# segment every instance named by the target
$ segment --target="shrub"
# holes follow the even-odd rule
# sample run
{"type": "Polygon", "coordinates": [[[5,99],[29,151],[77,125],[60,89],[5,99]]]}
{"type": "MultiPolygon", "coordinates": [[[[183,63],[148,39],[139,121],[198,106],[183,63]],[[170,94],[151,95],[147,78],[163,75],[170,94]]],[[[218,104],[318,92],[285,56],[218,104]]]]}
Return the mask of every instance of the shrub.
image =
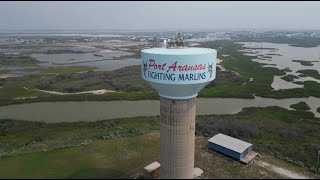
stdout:
{"type": "Polygon", "coordinates": [[[38,134],[39,135],[34,136],[34,141],[36,142],[40,142],[44,141],[44,137],[42,135],[38,134]]]}
{"type": "Polygon", "coordinates": [[[211,118],[211,119],[200,121],[196,123],[196,133],[199,134],[207,136],[212,136],[216,134],[221,133],[234,137],[258,137],[259,135],[258,127],[257,126],[254,122],[250,121],[246,121],[233,119],[215,119],[211,118]]]}

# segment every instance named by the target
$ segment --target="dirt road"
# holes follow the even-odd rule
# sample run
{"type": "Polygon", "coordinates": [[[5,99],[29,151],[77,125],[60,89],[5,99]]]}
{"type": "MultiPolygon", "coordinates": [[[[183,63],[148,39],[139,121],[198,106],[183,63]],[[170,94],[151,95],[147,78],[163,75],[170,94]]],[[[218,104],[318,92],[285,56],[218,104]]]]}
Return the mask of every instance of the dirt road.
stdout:
{"type": "Polygon", "coordinates": [[[290,170],[279,167],[262,161],[260,160],[256,161],[257,164],[262,167],[267,168],[281,175],[285,176],[289,178],[296,179],[312,179],[309,177],[305,177],[307,176],[300,175],[290,170]]]}

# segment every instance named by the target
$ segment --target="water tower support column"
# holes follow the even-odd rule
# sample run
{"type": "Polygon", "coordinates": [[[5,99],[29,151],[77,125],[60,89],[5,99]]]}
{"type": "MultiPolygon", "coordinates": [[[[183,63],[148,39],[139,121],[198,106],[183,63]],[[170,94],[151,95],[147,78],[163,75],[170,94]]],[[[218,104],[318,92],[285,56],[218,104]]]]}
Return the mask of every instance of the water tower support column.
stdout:
{"type": "Polygon", "coordinates": [[[160,100],[160,120],[161,118],[160,127],[160,153],[161,175],[160,179],[181,179],[179,178],[188,179],[193,179],[194,163],[195,129],[196,99],[196,98],[180,100],[169,99],[161,97],[160,100]]]}

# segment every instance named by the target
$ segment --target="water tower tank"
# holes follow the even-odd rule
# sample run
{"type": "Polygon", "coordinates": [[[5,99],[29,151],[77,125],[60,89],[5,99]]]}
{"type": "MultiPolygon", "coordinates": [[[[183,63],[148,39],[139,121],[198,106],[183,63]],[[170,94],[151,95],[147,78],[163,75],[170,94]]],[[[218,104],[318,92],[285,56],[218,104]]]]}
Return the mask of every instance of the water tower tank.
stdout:
{"type": "Polygon", "coordinates": [[[160,179],[193,178],[194,164],[195,119],[196,111],[196,97],[201,89],[202,89],[216,77],[216,65],[217,51],[213,49],[201,48],[193,48],[176,47],[172,48],[157,48],[145,49],[141,51],[142,66],[141,71],[142,76],[153,88],[157,90],[160,96],[160,179]]]}
{"type": "Polygon", "coordinates": [[[171,99],[189,99],[197,96],[198,92],[203,88],[211,81],[215,79],[216,73],[216,63],[217,51],[213,49],[203,48],[152,48],[142,50],[141,59],[142,57],[142,76],[144,80],[148,81],[151,86],[158,91],[160,96],[171,99]]]}

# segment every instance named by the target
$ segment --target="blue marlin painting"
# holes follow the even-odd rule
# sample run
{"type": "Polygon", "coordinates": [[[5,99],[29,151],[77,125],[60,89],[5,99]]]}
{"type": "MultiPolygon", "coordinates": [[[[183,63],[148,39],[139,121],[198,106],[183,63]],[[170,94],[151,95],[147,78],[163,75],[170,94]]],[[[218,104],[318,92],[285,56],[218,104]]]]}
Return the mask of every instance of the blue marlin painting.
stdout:
{"type": "Polygon", "coordinates": [[[143,60],[143,66],[144,76],[146,77],[147,66],[147,62],[144,62],[143,60]]]}

